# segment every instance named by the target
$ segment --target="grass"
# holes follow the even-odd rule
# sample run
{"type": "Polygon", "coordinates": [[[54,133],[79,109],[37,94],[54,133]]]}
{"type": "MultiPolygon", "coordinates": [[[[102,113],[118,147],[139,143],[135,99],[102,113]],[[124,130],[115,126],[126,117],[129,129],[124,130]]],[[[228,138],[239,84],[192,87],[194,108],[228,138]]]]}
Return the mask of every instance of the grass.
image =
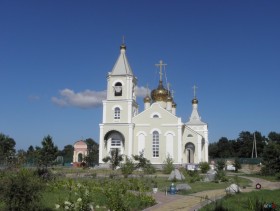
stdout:
{"type": "Polygon", "coordinates": [[[267,176],[259,174],[242,174],[242,176],[254,177],[263,179],[267,180],[271,182],[279,182],[280,180],[277,179],[276,176],[267,176]]]}
{"type": "MultiPolygon", "coordinates": [[[[280,205],[280,200],[279,196],[280,194],[280,190],[261,190],[257,191],[253,191],[248,193],[241,193],[231,196],[227,196],[220,200],[216,203],[212,203],[206,206],[199,210],[206,211],[211,210],[215,210],[218,206],[219,208],[223,207],[224,209],[222,210],[237,211],[235,210],[241,211],[258,210],[262,210],[263,207],[267,204],[271,204],[272,202],[276,204],[276,208],[279,209],[280,205]]],[[[223,209],[218,209],[221,210],[223,209]]]]}

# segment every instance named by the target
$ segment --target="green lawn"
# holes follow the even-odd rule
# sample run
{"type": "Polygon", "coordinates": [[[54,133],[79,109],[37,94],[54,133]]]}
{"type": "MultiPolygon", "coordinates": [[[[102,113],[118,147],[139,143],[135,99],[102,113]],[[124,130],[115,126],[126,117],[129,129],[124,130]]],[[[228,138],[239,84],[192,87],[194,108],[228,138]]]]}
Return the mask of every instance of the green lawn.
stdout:
{"type": "Polygon", "coordinates": [[[280,207],[280,190],[260,190],[258,191],[254,191],[247,193],[241,193],[231,196],[227,196],[222,199],[210,204],[206,206],[199,210],[206,211],[215,210],[223,210],[234,211],[238,210],[239,211],[260,210],[266,205],[274,203],[278,211],[280,207]],[[225,209],[220,209],[223,207],[225,209]]]}

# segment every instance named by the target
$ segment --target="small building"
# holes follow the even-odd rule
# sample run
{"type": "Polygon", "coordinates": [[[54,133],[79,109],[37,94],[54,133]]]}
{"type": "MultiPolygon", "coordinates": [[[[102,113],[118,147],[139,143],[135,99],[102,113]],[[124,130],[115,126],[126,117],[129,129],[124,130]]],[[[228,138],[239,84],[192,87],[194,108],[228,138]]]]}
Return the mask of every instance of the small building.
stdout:
{"type": "Polygon", "coordinates": [[[74,146],[73,161],[73,165],[74,167],[78,167],[81,166],[82,162],[84,162],[85,157],[88,155],[88,147],[86,142],[81,140],[76,142],[75,141],[74,146]]]}

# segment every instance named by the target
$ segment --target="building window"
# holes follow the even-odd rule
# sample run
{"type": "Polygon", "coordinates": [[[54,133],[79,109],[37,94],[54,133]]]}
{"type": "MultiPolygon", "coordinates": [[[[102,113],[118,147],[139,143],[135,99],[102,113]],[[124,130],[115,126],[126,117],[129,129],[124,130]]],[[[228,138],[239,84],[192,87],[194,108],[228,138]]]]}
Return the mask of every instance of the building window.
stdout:
{"type": "Polygon", "coordinates": [[[121,108],[117,107],[115,109],[114,115],[114,119],[120,119],[120,109],[121,108]]]}
{"type": "Polygon", "coordinates": [[[122,84],[119,82],[117,82],[114,87],[115,92],[115,96],[122,96],[122,84]]]}
{"type": "Polygon", "coordinates": [[[111,147],[113,148],[122,146],[121,145],[121,140],[117,139],[113,139],[113,137],[111,141],[111,147]]]}
{"type": "Polygon", "coordinates": [[[159,133],[156,131],[154,131],[153,134],[153,140],[152,145],[153,157],[159,157],[159,133]]]}
{"type": "Polygon", "coordinates": [[[160,117],[156,114],[152,117],[154,118],[158,118],[160,117]]]}

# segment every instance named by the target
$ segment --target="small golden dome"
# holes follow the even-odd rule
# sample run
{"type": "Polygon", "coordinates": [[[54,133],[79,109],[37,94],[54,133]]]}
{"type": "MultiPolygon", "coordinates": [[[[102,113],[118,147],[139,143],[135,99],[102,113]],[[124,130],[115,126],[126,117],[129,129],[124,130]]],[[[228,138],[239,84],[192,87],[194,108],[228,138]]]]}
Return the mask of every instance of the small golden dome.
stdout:
{"type": "Polygon", "coordinates": [[[173,100],[171,96],[169,95],[168,94],[167,101],[168,102],[172,102],[173,100]]]}
{"type": "Polygon", "coordinates": [[[120,47],[121,51],[122,49],[126,50],[126,45],[124,44],[123,43],[120,47]]]}
{"type": "Polygon", "coordinates": [[[157,89],[154,89],[151,93],[152,100],[155,102],[158,101],[165,101],[166,103],[168,95],[168,90],[165,89],[162,83],[162,81],[160,81],[157,89]]]}
{"type": "Polygon", "coordinates": [[[151,98],[147,95],[144,99],[144,103],[150,102],[149,103],[151,102],[151,98]]]}
{"type": "Polygon", "coordinates": [[[198,104],[198,101],[195,97],[192,101],[192,104],[198,104]]]}

